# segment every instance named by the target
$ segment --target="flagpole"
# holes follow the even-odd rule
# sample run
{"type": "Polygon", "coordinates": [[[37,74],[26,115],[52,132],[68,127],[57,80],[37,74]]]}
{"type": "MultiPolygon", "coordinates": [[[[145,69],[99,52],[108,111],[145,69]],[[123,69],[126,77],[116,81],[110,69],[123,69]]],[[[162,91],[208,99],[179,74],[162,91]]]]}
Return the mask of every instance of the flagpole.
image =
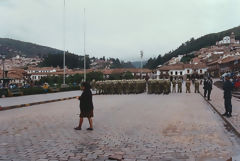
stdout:
{"type": "Polygon", "coordinates": [[[141,61],[141,80],[142,78],[142,61],[143,55],[143,51],[140,51],[141,61]]]}
{"type": "Polygon", "coordinates": [[[85,12],[86,14],[86,10],[84,7],[84,82],[86,82],[86,17],[85,12]]]}
{"type": "Polygon", "coordinates": [[[65,49],[66,51],[65,47],[66,41],[65,43],[66,39],[65,41],[66,37],[66,35],[65,34],[66,30],[65,21],[66,21],[65,18],[66,20],[65,13],[65,8],[66,10],[65,5],[65,0],[64,0],[64,4],[63,15],[63,67],[64,71],[63,76],[63,84],[65,84],[65,75],[66,71],[65,64],[65,53],[66,55],[65,49]]]}

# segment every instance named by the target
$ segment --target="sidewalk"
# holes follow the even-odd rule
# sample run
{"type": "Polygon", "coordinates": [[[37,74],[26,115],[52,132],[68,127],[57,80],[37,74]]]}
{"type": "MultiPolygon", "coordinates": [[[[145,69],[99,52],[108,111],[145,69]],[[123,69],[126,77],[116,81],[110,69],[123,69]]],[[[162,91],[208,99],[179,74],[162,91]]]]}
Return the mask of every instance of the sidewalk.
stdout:
{"type": "Polygon", "coordinates": [[[71,99],[77,96],[79,96],[81,95],[81,91],[80,90],[76,91],[61,92],[55,93],[43,94],[31,95],[14,97],[0,98],[0,107],[2,107],[2,109],[8,108],[9,107],[14,108],[14,106],[20,107],[29,106],[29,105],[45,103],[50,102],[59,101],[65,99],[71,99]]]}
{"type": "MultiPolygon", "coordinates": [[[[232,98],[232,108],[233,112],[232,113],[232,117],[230,118],[224,117],[225,120],[231,124],[236,131],[240,134],[240,99],[233,97],[232,98]]],[[[213,89],[211,93],[211,101],[208,102],[218,111],[218,113],[223,114],[225,111],[224,105],[223,90],[213,85],[213,89]]],[[[200,93],[203,95],[204,92],[203,87],[204,86],[200,86],[200,93]]]]}

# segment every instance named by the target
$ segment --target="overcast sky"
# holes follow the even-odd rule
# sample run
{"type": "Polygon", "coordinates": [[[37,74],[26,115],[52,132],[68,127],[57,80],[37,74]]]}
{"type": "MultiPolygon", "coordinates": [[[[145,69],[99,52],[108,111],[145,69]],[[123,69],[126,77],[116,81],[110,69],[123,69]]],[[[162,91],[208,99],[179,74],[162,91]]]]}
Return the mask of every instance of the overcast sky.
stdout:
{"type": "MultiPolygon", "coordinates": [[[[144,59],[166,53],[177,48],[182,43],[188,40],[192,37],[197,38],[206,34],[220,31],[239,26],[240,8],[240,0],[66,0],[66,50],[79,54],[83,54],[83,22],[84,24],[83,12],[86,7],[86,47],[87,53],[91,56],[100,57],[104,56],[109,57],[117,57],[123,60],[130,60],[132,61],[140,59],[140,50],[144,50],[144,59]]],[[[16,39],[56,48],[63,49],[63,0],[0,0],[0,37],[16,39]]]]}

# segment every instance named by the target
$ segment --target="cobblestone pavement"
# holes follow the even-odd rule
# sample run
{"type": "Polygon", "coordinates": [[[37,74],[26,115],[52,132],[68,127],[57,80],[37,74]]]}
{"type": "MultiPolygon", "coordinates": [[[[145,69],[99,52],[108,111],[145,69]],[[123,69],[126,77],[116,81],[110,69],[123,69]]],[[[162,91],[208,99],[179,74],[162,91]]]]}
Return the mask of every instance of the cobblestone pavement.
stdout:
{"type": "Polygon", "coordinates": [[[27,107],[0,112],[0,160],[36,160],[41,161],[68,160],[72,161],[79,160],[96,160],[100,161],[112,159],[130,161],[144,161],[148,160],[157,161],[224,161],[238,153],[240,149],[239,144],[239,139],[225,129],[223,121],[211,109],[204,99],[198,94],[174,94],[167,95],[148,95],[144,94],[134,95],[108,95],[94,96],[95,113],[94,122],[94,131],[89,131],[85,130],[88,126],[87,120],[85,120],[82,131],[74,131],[73,129],[78,123],[79,104],[78,100],[71,100],[27,107]]]}
{"type": "MultiPolygon", "coordinates": [[[[218,88],[219,87],[213,86],[213,89],[211,93],[211,99],[210,103],[222,114],[225,112],[224,101],[223,94],[223,90],[218,88]]],[[[232,97],[232,110],[233,108],[232,117],[230,118],[226,118],[237,130],[240,134],[240,102],[238,98],[232,97]]],[[[204,93],[203,88],[204,87],[200,87],[200,90],[202,94],[204,93]]]]}
{"type": "Polygon", "coordinates": [[[70,97],[73,97],[81,95],[81,91],[80,90],[78,91],[74,91],[62,92],[54,93],[44,94],[30,95],[24,96],[12,97],[0,98],[0,106],[4,107],[9,106],[11,106],[23,104],[27,104],[32,103],[45,101],[59,99],[70,97]]]}

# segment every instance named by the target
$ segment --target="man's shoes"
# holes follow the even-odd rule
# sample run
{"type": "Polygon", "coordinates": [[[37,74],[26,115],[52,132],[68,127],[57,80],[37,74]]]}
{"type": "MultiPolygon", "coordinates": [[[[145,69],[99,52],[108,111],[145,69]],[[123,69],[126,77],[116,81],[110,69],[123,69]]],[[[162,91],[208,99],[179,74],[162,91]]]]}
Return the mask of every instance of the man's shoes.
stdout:
{"type": "Polygon", "coordinates": [[[223,114],[221,115],[223,116],[227,116],[229,114],[225,113],[223,114]]]}
{"type": "Polygon", "coordinates": [[[230,114],[227,115],[228,119],[229,118],[233,116],[230,114]]]}
{"type": "Polygon", "coordinates": [[[211,99],[208,99],[208,101],[211,101],[211,99]]]}
{"type": "Polygon", "coordinates": [[[73,129],[77,130],[81,130],[81,127],[76,127],[73,129]]]}
{"type": "Polygon", "coordinates": [[[92,128],[87,128],[87,130],[92,131],[94,129],[92,128]]]}

